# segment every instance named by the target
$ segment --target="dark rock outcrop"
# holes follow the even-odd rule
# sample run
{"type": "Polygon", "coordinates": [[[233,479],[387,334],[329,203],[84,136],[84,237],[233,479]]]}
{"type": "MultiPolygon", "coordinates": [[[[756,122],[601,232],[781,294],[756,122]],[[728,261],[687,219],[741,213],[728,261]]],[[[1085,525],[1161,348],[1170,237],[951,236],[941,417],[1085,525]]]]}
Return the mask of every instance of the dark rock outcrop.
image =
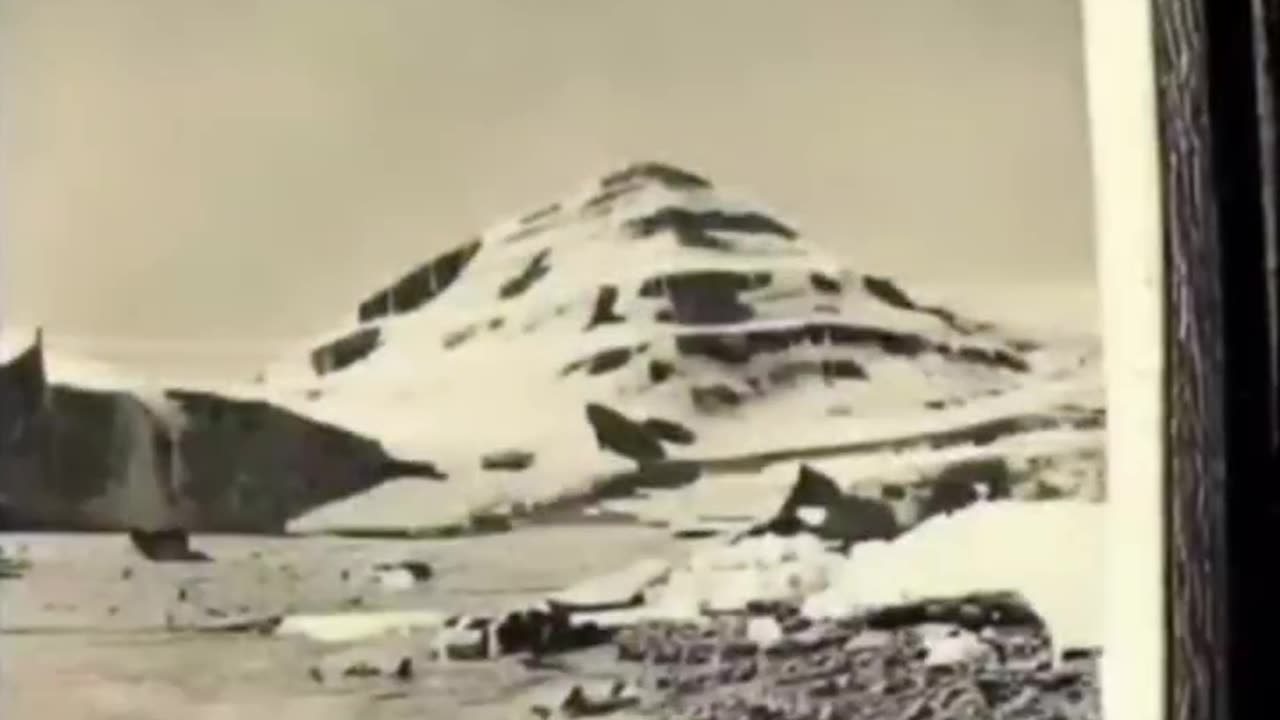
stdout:
{"type": "Polygon", "coordinates": [[[593,307],[591,316],[585,329],[590,330],[601,325],[621,323],[626,320],[617,312],[616,307],[619,296],[618,286],[612,285],[602,285],[599,290],[593,307]]]}
{"type": "Polygon", "coordinates": [[[873,296],[886,304],[899,309],[914,311],[932,315],[959,332],[966,334],[982,329],[980,325],[963,321],[952,311],[944,307],[920,305],[890,279],[876,276],[865,276],[862,282],[864,289],[873,296]]]}
{"type": "Polygon", "coordinates": [[[416,476],[439,479],[443,477],[429,462],[394,459],[374,440],[318,422],[266,402],[197,391],[94,390],[46,382],[39,344],[0,368],[0,391],[15,399],[0,410],[7,436],[0,445],[0,499],[9,511],[8,522],[25,529],[170,531],[177,528],[193,532],[282,532],[287,520],[312,508],[370,488],[391,477],[416,476]]]}
{"type": "Polygon", "coordinates": [[[543,249],[533,256],[519,273],[503,283],[499,290],[499,297],[503,299],[509,299],[520,296],[526,292],[535,284],[550,272],[550,267],[547,263],[550,253],[550,249],[543,249]]]}
{"type": "Polygon", "coordinates": [[[437,297],[454,284],[481,249],[481,240],[475,238],[469,242],[453,249],[416,268],[389,287],[377,293],[360,303],[357,313],[360,323],[369,323],[388,316],[413,311],[437,297]]]}
{"type": "Polygon", "coordinates": [[[33,345],[9,362],[0,367],[0,452],[16,448],[30,442],[35,430],[35,423],[46,400],[47,390],[43,351],[43,334],[38,330],[33,345]]]}
{"type": "Polygon", "coordinates": [[[804,532],[813,534],[825,540],[849,544],[868,540],[891,539],[902,531],[891,508],[885,501],[844,494],[830,477],[806,465],[802,465],[795,485],[774,518],[752,530],[750,534],[755,535],[767,533],[788,536],[804,532]],[[820,508],[824,513],[817,525],[809,525],[800,513],[805,508],[820,508]]]}
{"type": "Polygon", "coordinates": [[[670,378],[675,372],[675,367],[672,363],[662,360],[655,359],[650,361],[648,369],[648,373],[650,381],[656,384],[661,383],[670,378]]]}
{"type": "Polygon", "coordinates": [[[711,187],[711,183],[700,175],[668,164],[655,162],[642,162],[632,164],[618,171],[605,176],[600,183],[603,189],[610,190],[633,185],[641,181],[653,181],[673,190],[707,189],[711,187]]]}
{"type": "Polygon", "coordinates": [[[841,284],[838,280],[820,272],[814,272],[810,274],[810,282],[812,287],[818,292],[825,295],[833,295],[841,293],[843,288],[841,284]]]}
{"type": "Polygon", "coordinates": [[[535,608],[510,612],[494,625],[494,634],[499,653],[504,654],[527,653],[535,657],[573,651],[600,645],[609,642],[613,637],[614,633],[593,623],[575,622],[570,612],[552,606],[546,609],[535,608]]]}
{"type": "Polygon", "coordinates": [[[635,238],[646,238],[661,232],[673,232],[682,245],[712,249],[728,249],[729,243],[714,233],[724,231],[774,236],[789,242],[799,236],[795,230],[767,215],[756,212],[733,213],[720,211],[696,211],[676,206],[670,206],[658,210],[651,214],[628,222],[627,229],[635,238]]]}
{"type": "Polygon", "coordinates": [[[191,549],[189,534],[183,529],[167,529],[151,531],[134,529],[128,533],[132,545],[143,557],[154,562],[206,562],[212,559],[207,554],[191,549]]]}
{"type": "Polygon", "coordinates": [[[660,418],[649,418],[642,423],[643,427],[655,436],[666,442],[681,445],[690,445],[696,441],[696,435],[692,430],[677,422],[660,418]]]}
{"type": "Polygon", "coordinates": [[[614,347],[604,349],[568,364],[560,372],[560,376],[567,376],[585,369],[589,375],[602,375],[618,369],[626,365],[633,356],[644,350],[646,346],[636,346],[634,347],[614,347]]]}
{"type": "MultiPolygon", "coordinates": [[[[894,356],[912,358],[931,353],[956,361],[1011,372],[1025,373],[1030,367],[1026,360],[1013,351],[998,347],[958,346],[932,341],[919,334],[879,327],[840,322],[801,322],[782,327],[734,332],[715,331],[685,332],[678,336],[676,344],[679,354],[688,357],[702,357],[728,365],[743,365],[760,356],[777,355],[798,347],[872,349],[894,356]]],[[[736,296],[730,293],[717,296],[714,282],[701,287],[702,299],[691,301],[689,317],[676,315],[677,323],[697,325],[699,317],[708,322],[734,322],[736,296]]],[[[829,358],[826,365],[815,362],[809,371],[831,378],[866,379],[868,372],[852,358],[829,358]]],[[[783,366],[772,369],[785,375],[783,366]]]]}
{"type": "Polygon", "coordinates": [[[382,345],[382,331],[376,327],[362,327],[315,349],[311,352],[311,366],[318,376],[342,370],[366,358],[376,351],[382,345]]]}
{"type": "Polygon", "coordinates": [[[646,280],[638,290],[640,297],[665,297],[670,301],[671,321],[684,325],[698,325],[736,323],[752,319],[755,315],[754,307],[740,298],[742,294],[768,284],[770,276],[764,273],[746,273],[716,270],[698,270],[671,273],[646,280]]]}
{"type": "Polygon", "coordinates": [[[831,477],[807,465],[801,466],[795,485],[780,509],[770,520],[752,529],[749,534],[773,533],[783,535],[806,533],[845,545],[874,539],[891,539],[934,517],[959,511],[978,503],[1003,500],[1016,495],[1026,501],[1047,501],[1088,491],[1060,488],[1047,482],[1035,467],[1015,472],[1007,460],[997,457],[961,461],[942,466],[918,478],[865,480],[859,482],[854,491],[843,491],[831,477]]]}
{"type": "Polygon", "coordinates": [[[611,451],[640,463],[652,462],[665,459],[666,452],[659,440],[642,425],[631,420],[617,411],[601,404],[591,403],[586,406],[586,417],[593,430],[599,447],[611,451]]]}
{"type": "Polygon", "coordinates": [[[482,457],[482,468],[488,470],[518,471],[526,469],[534,463],[535,453],[524,450],[513,449],[491,452],[482,457]]]}
{"type": "Polygon", "coordinates": [[[921,500],[920,513],[926,517],[957,511],[982,500],[997,500],[1009,497],[1013,481],[1007,464],[1002,458],[958,463],[946,468],[922,488],[927,488],[927,493],[921,500]]]}
{"type": "Polygon", "coordinates": [[[593,375],[600,375],[622,367],[629,361],[634,351],[630,348],[614,348],[600,352],[592,357],[587,365],[587,373],[593,375]]]}

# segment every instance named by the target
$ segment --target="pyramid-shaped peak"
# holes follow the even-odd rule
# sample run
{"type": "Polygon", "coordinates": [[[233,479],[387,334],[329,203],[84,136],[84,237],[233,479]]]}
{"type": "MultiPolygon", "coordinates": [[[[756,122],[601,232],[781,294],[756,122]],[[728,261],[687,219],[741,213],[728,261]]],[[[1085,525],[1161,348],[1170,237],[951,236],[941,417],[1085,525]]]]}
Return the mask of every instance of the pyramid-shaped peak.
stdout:
{"type": "Polygon", "coordinates": [[[609,190],[625,186],[643,184],[657,184],[669,189],[678,190],[704,189],[712,187],[712,183],[701,175],[692,171],[666,163],[654,161],[631,162],[617,171],[606,174],[600,181],[603,190],[609,190]]]}

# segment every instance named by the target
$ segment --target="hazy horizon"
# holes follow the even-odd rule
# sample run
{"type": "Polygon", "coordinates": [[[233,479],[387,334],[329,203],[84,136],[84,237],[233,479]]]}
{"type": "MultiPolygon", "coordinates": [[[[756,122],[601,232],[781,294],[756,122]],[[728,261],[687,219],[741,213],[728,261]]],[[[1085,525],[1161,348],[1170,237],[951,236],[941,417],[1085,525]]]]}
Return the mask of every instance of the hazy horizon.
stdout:
{"type": "Polygon", "coordinates": [[[1095,273],[1079,6],[1074,0],[985,0],[948,4],[917,0],[780,3],[755,0],[613,4],[572,1],[468,0],[464,3],[388,1],[327,5],[306,2],[179,4],[142,0],[126,4],[0,0],[0,109],[2,323],[40,323],[67,334],[148,340],[252,341],[305,335],[331,326],[367,291],[494,222],[556,198],[600,172],[632,160],[655,159],[686,166],[751,195],[856,266],[929,284],[1000,288],[1046,286],[1090,297],[1095,273]]]}

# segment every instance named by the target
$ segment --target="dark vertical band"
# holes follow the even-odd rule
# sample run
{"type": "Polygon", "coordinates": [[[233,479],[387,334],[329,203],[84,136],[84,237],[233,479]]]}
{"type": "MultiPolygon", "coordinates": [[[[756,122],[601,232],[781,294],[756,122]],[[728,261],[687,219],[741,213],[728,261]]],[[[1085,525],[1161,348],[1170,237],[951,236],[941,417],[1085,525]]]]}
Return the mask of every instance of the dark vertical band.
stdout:
{"type": "Polygon", "coordinates": [[[1221,597],[1225,586],[1225,446],[1223,314],[1220,243],[1213,172],[1213,145],[1209,105],[1207,36],[1203,0],[1155,0],[1153,19],[1163,187],[1163,219],[1166,247],[1168,314],[1167,384],[1168,390],[1168,537],[1167,553],[1169,592],[1169,713],[1171,720],[1227,720],[1225,645],[1227,635],[1221,597]]]}
{"type": "Polygon", "coordinates": [[[1277,488],[1276,449],[1280,431],[1279,317],[1277,313],[1277,172],[1274,75],[1277,3],[1273,0],[1155,0],[1153,17],[1164,185],[1163,208],[1168,268],[1168,477],[1170,617],[1170,716],[1178,720],[1221,720],[1248,717],[1265,705],[1270,628],[1266,626],[1271,582],[1250,554],[1260,537],[1269,536],[1277,488]]]}

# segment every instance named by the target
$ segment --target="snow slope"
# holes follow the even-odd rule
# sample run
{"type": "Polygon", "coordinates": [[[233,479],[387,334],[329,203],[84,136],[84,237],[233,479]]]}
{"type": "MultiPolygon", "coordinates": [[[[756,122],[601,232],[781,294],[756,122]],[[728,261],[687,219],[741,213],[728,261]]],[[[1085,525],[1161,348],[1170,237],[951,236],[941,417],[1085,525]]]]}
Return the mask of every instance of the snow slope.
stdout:
{"type": "MultiPolygon", "coordinates": [[[[1008,336],[995,328],[913,298],[891,279],[847,268],[770,211],[685,170],[652,163],[629,166],[538,210],[496,225],[367,297],[332,333],[267,368],[260,378],[264,395],[297,412],[378,439],[396,456],[430,461],[473,495],[533,505],[585,490],[600,478],[661,461],[731,462],[738,459],[869,452],[866,443],[933,444],[938,436],[1009,418],[1034,417],[1047,430],[1070,415],[1063,408],[1098,408],[1100,395],[1096,347],[1085,344],[1049,344],[1008,336]],[[519,471],[482,469],[484,455],[516,451],[531,457],[519,471]]],[[[324,522],[301,519],[299,525],[318,530],[342,515],[375,516],[377,503],[356,499],[322,510],[324,522]]],[[[406,482],[404,492],[386,493],[402,516],[415,486],[406,482]]],[[[442,488],[420,486],[420,506],[438,505],[442,488]]]]}

